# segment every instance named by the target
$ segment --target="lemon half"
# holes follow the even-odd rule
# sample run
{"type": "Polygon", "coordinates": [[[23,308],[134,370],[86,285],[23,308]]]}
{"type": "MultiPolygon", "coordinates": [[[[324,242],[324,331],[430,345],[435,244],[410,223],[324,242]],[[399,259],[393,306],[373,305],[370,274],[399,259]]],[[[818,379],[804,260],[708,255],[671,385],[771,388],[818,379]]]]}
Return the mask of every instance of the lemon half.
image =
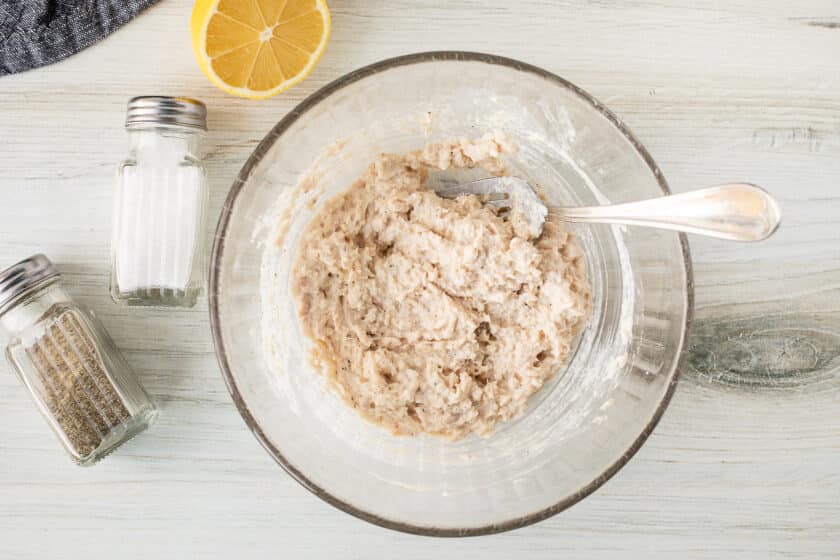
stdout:
{"type": "Polygon", "coordinates": [[[302,81],[312,70],[326,48],[331,28],[330,13],[324,0],[198,0],[194,6],[190,25],[192,44],[200,69],[218,87],[228,93],[252,99],[265,99],[283,91],[302,81]]]}

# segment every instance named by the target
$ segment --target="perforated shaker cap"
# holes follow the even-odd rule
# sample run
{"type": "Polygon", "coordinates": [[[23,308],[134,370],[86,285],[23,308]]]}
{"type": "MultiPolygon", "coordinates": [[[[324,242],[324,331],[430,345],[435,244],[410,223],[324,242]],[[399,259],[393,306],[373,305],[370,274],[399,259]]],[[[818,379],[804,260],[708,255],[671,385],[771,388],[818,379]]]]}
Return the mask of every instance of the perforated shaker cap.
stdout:
{"type": "Polygon", "coordinates": [[[0,315],[12,308],[21,298],[35,288],[49,280],[61,276],[49,258],[42,254],[37,254],[13,265],[0,273],[0,315]]]}
{"type": "Polygon", "coordinates": [[[206,107],[202,102],[195,99],[184,97],[152,96],[139,96],[131,99],[128,103],[125,125],[126,129],[131,129],[150,124],[158,124],[203,130],[207,130],[206,121],[206,107]]]}

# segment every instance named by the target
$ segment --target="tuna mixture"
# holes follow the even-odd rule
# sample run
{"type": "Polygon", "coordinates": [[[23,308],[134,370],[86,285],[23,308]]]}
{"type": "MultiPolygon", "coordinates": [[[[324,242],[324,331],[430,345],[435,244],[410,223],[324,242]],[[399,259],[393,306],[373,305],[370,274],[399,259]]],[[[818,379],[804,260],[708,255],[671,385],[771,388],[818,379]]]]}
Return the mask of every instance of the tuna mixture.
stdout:
{"type": "Polygon", "coordinates": [[[565,366],[573,339],[586,322],[590,309],[590,293],[584,257],[573,236],[558,223],[547,222],[538,238],[520,220],[503,218],[472,195],[452,200],[442,199],[424,185],[430,172],[452,168],[484,168],[488,175],[505,173],[504,154],[513,149],[503,137],[489,134],[477,139],[439,143],[405,155],[382,154],[358,181],[325,204],[303,232],[292,272],[292,288],[303,330],[314,343],[314,361],[349,405],[365,418],[397,434],[410,435],[425,433],[456,440],[470,434],[489,435],[498,423],[521,415],[529,398],[565,366]]]}

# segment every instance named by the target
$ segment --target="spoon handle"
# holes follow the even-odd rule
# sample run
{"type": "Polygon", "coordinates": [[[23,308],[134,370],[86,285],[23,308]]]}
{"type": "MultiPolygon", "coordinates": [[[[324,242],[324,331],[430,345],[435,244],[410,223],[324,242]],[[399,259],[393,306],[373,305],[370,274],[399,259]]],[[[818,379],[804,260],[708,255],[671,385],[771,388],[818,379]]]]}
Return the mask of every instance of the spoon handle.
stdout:
{"type": "Polygon", "coordinates": [[[746,183],[732,183],[683,193],[630,203],[590,207],[550,207],[548,216],[571,222],[610,223],[647,226],[698,234],[725,239],[741,241],[759,241],[765,239],[775,232],[780,222],[780,209],[775,200],[762,188],[746,183]]]}

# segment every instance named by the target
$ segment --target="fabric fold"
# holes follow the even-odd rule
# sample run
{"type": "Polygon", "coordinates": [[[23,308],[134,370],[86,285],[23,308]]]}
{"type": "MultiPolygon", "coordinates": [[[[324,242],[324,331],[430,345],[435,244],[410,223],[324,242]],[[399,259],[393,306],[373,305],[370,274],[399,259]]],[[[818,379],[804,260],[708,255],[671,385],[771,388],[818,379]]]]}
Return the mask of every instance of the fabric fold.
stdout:
{"type": "Polygon", "coordinates": [[[159,0],[0,0],[0,76],[21,72],[57,62],[99,41],[132,19],[142,11],[159,0]]]}

